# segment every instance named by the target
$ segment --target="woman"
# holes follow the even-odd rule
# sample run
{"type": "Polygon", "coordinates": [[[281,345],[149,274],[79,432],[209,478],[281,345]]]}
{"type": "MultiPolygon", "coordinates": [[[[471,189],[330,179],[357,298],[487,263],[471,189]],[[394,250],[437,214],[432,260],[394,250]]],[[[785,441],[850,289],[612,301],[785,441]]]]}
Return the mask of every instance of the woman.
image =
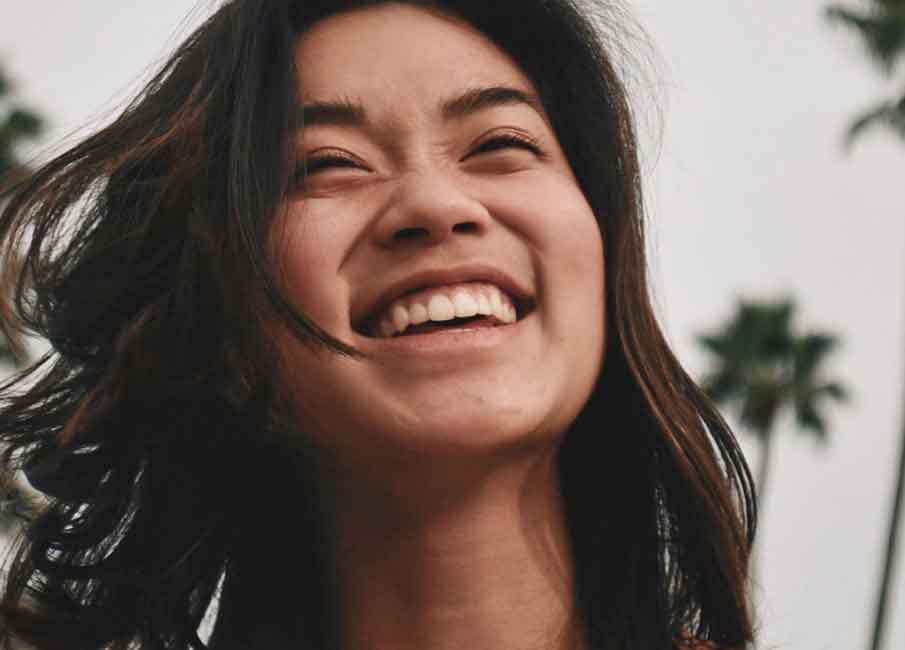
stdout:
{"type": "Polygon", "coordinates": [[[39,648],[204,648],[196,632],[206,612],[216,617],[208,648],[451,648],[662,649],[685,645],[741,649],[753,637],[744,586],[755,510],[748,470],[729,429],[669,351],[648,304],[637,157],[630,108],[598,28],[613,13],[563,1],[344,2],[235,0],[226,4],[182,46],[146,90],[112,125],[51,163],[13,193],[0,223],[16,305],[4,321],[8,336],[26,327],[49,338],[55,351],[8,388],[0,428],[11,457],[53,502],[31,527],[11,569],[2,609],[5,633],[39,648]]]}

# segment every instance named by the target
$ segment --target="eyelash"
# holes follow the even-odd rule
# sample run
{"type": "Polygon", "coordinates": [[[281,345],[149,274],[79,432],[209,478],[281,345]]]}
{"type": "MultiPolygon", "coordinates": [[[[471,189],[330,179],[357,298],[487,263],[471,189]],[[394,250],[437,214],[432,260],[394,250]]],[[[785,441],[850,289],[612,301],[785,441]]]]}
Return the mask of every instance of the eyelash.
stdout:
{"type": "Polygon", "coordinates": [[[328,154],[319,156],[300,162],[297,171],[298,176],[303,176],[318,172],[324,169],[333,167],[352,168],[360,167],[360,163],[351,157],[335,154],[328,154]]]}
{"type": "MultiPolygon", "coordinates": [[[[468,154],[466,158],[511,147],[527,150],[538,156],[544,156],[538,144],[534,139],[522,134],[507,133],[490,138],[482,143],[468,154]]],[[[299,178],[330,168],[357,168],[361,166],[357,160],[349,156],[334,154],[328,154],[303,161],[299,164],[296,174],[299,178]]]]}
{"type": "Polygon", "coordinates": [[[482,143],[466,157],[470,157],[476,154],[486,153],[510,147],[514,147],[527,150],[539,156],[542,156],[542,152],[537,142],[532,138],[526,135],[513,133],[507,133],[492,137],[482,143]]]}

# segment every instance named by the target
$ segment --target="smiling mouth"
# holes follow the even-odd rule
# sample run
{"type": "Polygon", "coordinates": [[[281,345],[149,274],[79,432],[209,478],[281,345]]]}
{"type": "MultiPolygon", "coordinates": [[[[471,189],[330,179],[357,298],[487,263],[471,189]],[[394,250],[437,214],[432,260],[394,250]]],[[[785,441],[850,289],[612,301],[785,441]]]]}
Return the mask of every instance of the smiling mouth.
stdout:
{"type": "Polygon", "coordinates": [[[375,338],[388,338],[457,330],[505,326],[519,321],[533,309],[533,302],[515,299],[494,284],[482,282],[467,282],[413,291],[394,300],[353,326],[354,330],[364,336],[375,338]]]}

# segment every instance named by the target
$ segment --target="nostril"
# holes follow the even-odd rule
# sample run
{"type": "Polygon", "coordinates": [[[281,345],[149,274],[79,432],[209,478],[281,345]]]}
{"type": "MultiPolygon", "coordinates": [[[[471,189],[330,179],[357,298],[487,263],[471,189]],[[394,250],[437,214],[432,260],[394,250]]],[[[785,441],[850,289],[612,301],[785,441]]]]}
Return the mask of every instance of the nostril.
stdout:
{"type": "Polygon", "coordinates": [[[453,228],[453,232],[466,234],[470,233],[474,233],[478,231],[478,224],[475,222],[463,222],[456,224],[453,228]]]}
{"type": "Polygon", "coordinates": [[[429,235],[429,232],[426,228],[418,227],[412,228],[405,228],[395,232],[394,239],[399,240],[409,240],[429,235]]]}
{"type": "MultiPolygon", "coordinates": [[[[400,229],[394,233],[393,238],[396,242],[403,241],[410,241],[420,239],[431,240],[431,229],[424,227],[410,227],[400,229]]],[[[451,230],[453,233],[464,234],[470,234],[477,233],[480,228],[479,224],[473,221],[456,223],[451,230]]]]}

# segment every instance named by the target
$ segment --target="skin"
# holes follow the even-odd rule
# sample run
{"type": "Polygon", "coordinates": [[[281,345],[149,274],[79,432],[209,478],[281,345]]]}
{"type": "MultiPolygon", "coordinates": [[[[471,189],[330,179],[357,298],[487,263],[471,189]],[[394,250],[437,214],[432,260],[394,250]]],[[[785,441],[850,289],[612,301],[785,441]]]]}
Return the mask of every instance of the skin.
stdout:
{"type": "Polygon", "coordinates": [[[510,58],[466,23],[410,5],[390,3],[327,17],[301,36],[297,46],[298,82],[305,105],[345,100],[362,105],[368,122],[309,122],[296,137],[297,155],[314,169],[289,199],[271,234],[275,266],[297,308],[335,337],[360,349],[367,358],[355,359],[316,349],[281,331],[289,390],[313,453],[312,460],[330,556],[327,570],[337,644],[342,650],[415,649],[579,648],[572,608],[572,573],[556,468],[556,453],[564,432],[586,402],[602,366],[604,343],[603,246],[599,229],[541,107],[512,101],[449,117],[440,110],[443,103],[478,87],[505,87],[534,95],[532,83],[510,58]],[[352,329],[352,315],[382,289],[418,271],[454,268],[475,262],[490,263],[523,284],[535,299],[532,313],[485,345],[477,335],[433,351],[397,350],[352,329]],[[506,143],[487,144],[502,135],[527,136],[539,150],[506,143]],[[343,157],[347,162],[323,162],[324,157],[343,157]]]}

